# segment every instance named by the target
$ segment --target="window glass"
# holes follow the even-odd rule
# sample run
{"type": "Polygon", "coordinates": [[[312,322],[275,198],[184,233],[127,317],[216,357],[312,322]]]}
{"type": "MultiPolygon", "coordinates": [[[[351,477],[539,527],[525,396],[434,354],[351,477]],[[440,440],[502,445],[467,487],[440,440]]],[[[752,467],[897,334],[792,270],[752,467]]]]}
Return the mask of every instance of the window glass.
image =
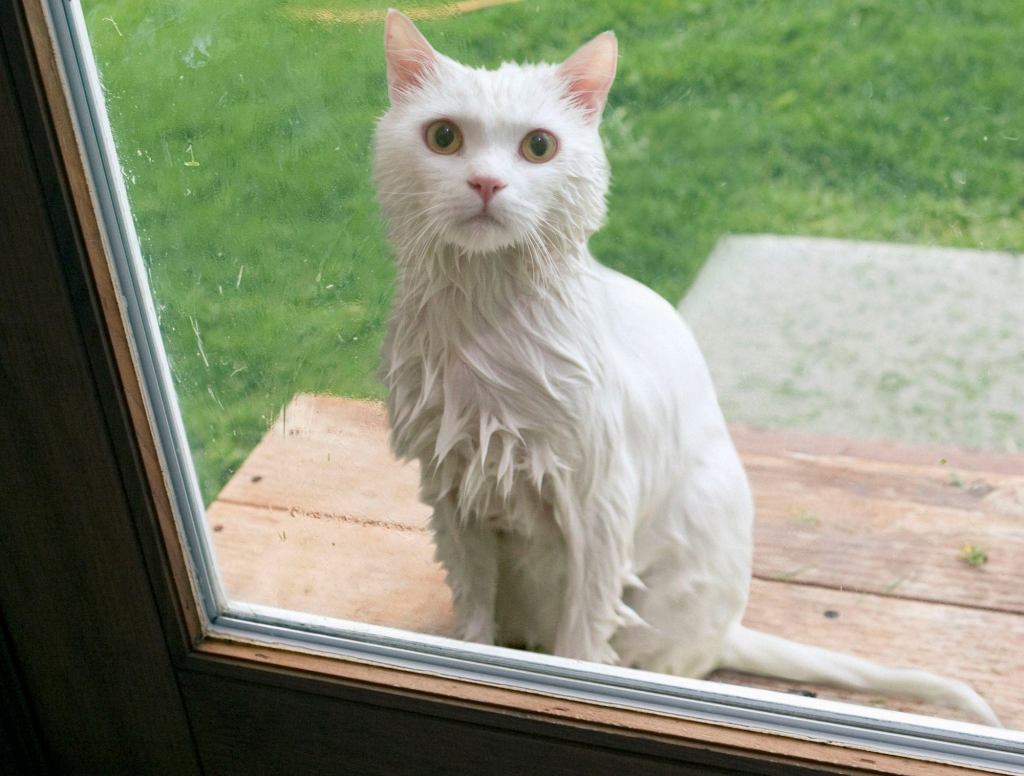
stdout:
{"type": "MultiPolygon", "coordinates": [[[[680,306],[703,350],[751,484],[757,511],[749,625],[804,642],[952,676],[978,689],[1009,728],[1024,728],[1024,701],[1006,685],[1022,664],[1024,517],[1024,265],[1024,105],[1019,92],[1024,11],[1018,3],[609,2],[492,2],[422,2],[405,9],[437,50],[465,64],[494,68],[505,61],[560,62],[601,30],[615,30],[621,55],[600,128],[613,175],[606,222],[589,242],[594,256],[680,306]]],[[[162,0],[87,0],[84,15],[145,267],[226,595],[261,612],[290,610],[447,637],[455,633],[451,599],[432,548],[414,467],[401,467],[389,457],[379,358],[397,276],[373,182],[373,132],[388,103],[381,5],[369,2],[166,2],[162,0]]],[[[963,720],[978,720],[968,709],[720,671],[721,681],[963,720]]]]}

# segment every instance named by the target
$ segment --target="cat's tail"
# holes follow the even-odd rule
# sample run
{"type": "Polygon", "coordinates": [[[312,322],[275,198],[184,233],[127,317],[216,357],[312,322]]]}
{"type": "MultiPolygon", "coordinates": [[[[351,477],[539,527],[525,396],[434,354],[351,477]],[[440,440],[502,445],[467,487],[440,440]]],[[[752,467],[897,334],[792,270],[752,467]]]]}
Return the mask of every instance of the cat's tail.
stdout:
{"type": "Polygon", "coordinates": [[[906,696],[967,712],[990,726],[1003,727],[987,703],[965,683],[921,670],[886,667],[864,659],[792,641],[746,628],[737,624],[731,630],[719,662],[721,668],[803,682],[827,684],[849,689],[866,690],[888,695],[906,696]]]}

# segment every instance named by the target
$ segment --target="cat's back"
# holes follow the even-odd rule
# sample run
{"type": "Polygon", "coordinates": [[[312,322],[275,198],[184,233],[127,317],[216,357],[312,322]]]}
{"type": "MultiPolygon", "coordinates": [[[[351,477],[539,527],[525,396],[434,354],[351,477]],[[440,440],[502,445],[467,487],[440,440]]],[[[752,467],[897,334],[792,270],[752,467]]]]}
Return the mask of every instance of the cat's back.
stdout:
{"type": "Polygon", "coordinates": [[[608,267],[595,262],[591,275],[591,285],[596,302],[603,310],[606,337],[615,355],[623,360],[622,369],[628,374],[647,375],[677,393],[681,391],[693,401],[706,398],[715,399],[707,366],[694,335],[679,313],[662,297],[645,285],[608,267]]]}
{"type": "Polygon", "coordinates": [[[679,313],[664,299],[648,287],[616,271],[595,263],[589,278],[593,304],[602,309],[602,350],[605,366],[607,401],[620,405],[627,430],[625,446],[634,461],[646,461],[660,472],[664,465],[676,473],[666,476],[669,483],[679,483],[679,469],[697,465],[727,470],[738,479],[741,469],[703,356],[693,334],[679,313]]]}

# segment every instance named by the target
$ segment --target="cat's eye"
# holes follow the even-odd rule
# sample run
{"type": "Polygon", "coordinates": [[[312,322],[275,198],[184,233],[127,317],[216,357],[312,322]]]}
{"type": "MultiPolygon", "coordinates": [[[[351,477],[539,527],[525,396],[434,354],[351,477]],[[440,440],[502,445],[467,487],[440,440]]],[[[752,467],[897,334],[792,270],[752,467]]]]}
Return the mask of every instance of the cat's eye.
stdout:
{"type": "Polygon", "coordinates": [[[547,131],[538,129],[532,131],[525,136],[521,144],[521,153],[526,160],[535,163],[543,163],[552,159],[556,154],[558,147],[557,141],[554,135],[547,131]]]}
{"type": "Polygon", "coordinates": [[[456,124],[447,120],[438,120],[430,124],[427,128],[425,136],[426,143],[431,150],[437,153],[446,155],[456,153],[462,145],[462,133],[456,124]]]}

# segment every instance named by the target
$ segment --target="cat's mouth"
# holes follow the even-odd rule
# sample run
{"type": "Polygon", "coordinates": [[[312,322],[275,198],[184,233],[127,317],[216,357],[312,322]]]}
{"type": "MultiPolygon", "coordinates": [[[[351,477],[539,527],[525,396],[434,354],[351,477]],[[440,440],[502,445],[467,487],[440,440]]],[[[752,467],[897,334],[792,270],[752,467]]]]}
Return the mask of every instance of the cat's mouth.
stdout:
{"type": "Polygon", "coordinates": [[[467,219],[464,223],[468,225],[488,225],[499,226],[503,223],[491,213],[485,210],[484,210],[467,219]]]}
{"type": "Polygon", "coordinates": [[[505,219],[486,210],[480,210],[475,214],[456,223],[453,237],[456,243],[463,248],[474,253],[489,252],[510,245],[512,240],[508,224],[505,219]]]}

